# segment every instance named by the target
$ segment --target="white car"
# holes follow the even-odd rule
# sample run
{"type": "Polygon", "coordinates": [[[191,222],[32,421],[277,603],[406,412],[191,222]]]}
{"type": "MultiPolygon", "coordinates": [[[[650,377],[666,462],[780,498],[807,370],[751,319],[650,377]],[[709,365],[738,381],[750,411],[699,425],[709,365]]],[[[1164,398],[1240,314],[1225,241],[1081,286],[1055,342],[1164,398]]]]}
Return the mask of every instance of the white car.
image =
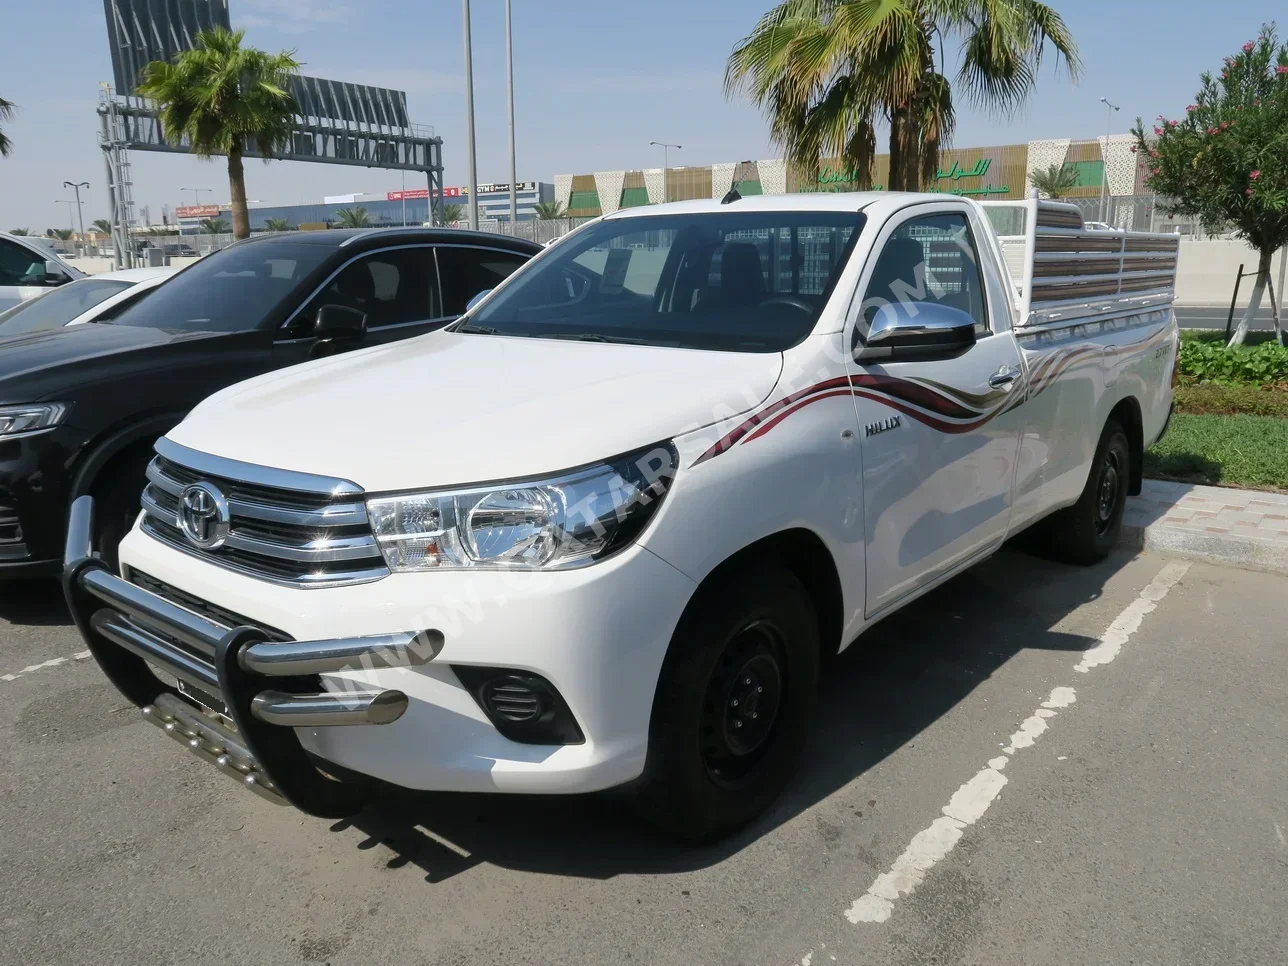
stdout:
{"type": "Polygon", "coordinates": [[[412,789],[569,794],[626,786],[646,816],[685,839],[712,838],[752,819],[778,796],[804,751],[818,686],[831,658],[876,622],[993,553],[1014,533],[1042,521],[1051,544],[1073,561],[1097,561],[1116,545],[1127,495],[1140,489],[1142,455],[1168,425],[1178,332],[1171,306],[1178,249],[1176,236],[1086,232],[1076,206],[1034,201],[988,205],[943,195],[880,193],[769,196],[632,208],[587,224],[536,256],[445,331],[263,375],[213,394],[156,444],[140,520],[120,545],[120,577],[89,549],[91,497],[72,505],[65,578],[73,613],[92,653],[117,687],[170,735],[269,799],[332,817],[360,808],[369,777],[412,789]],[[995,209],[1025,233],[999,239],[988,216],[995,209]],[[1020,251],[1021,278],[1010,278],[1004,249],[1020,251]]]}
{"type": "Polygon", "coordinates": [[[69,281],[85,277],[85,273],[75,268],[62,259],[45,239],[0,233],[0,313],[21,302],[45,293],[49,289],[65,284],[69,281]]]}
{"type": "Polygon", "coordinates": [[[84,323],[110,320],[177,272],[178,268],[159,267],[130,269],[83,277],[0,312],[0,338],[84,323]]]}

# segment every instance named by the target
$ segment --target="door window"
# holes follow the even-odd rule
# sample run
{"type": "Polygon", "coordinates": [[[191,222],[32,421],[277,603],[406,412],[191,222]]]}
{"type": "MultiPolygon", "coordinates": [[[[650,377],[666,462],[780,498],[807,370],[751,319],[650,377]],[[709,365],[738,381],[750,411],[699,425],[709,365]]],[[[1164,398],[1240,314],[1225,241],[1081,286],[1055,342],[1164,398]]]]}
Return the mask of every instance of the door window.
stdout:
{"type": "Polygon", "coordinates": [[[424,321],[441,317],[432,248],[421,246],[380,251],[358,259],[339,271],[296,318],[292,326],[298,335],[305,335],[323,305],[339,305],[358,310],[367,315],[367,329],[373,330],[388,326],[424,321]]]}
{"type": "Polygon", "coordinates": [[[444,247],[437,249],[438,265],[442,283],[442,292],[445,315],[462,315],[469,301],[482,291],[494,288],[527,261],[528,257],[522,254],[467,247],[444,247]]]}
{"type": "Polygon", "coordinates": [[[45,259],[38,253],[24,246],[0,239],[0,285],[17,286],[32,286],[45,284],[45,259]]]}
{"type": "Polygon", "coordinates": [[[967,313],[975,320],[978,335],[988,335],[986,301],[977,248],[965,213],[951,212],[913,218],[900,225],[884,244],[865,293],[860,327],[864,336],[879,308],[891,302],[918,303],[939,303],[967,313]]]}

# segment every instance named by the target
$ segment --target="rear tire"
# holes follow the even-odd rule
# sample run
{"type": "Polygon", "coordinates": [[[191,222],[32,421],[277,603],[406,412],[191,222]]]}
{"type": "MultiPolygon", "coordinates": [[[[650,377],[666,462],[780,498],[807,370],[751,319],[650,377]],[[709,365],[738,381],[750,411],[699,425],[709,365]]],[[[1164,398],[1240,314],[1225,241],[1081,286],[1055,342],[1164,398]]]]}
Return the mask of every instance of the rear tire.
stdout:
{"type": "Polygon", "coordinates": [[[797,767],[815,705],[819,671],[818,621],[809,595],[794,574],[775,562],[757,562],[738,567],[704,588],[686,612],[673,637],[660,677],[653,709],[647,767],[633,803],[643,818],[683,841],[696,843],[720,838],[760,815],[779,795],[797,767]]]}
{"type": "Polygon", "coordinates": [[[1111,419],[1106,424],[1098,445],[1086,486],[1077,503],[1053,515],[1046,524],[1051,543],[1058,554],[1070,562],[1087,565],[1103,560],[1119,542],[1131,473],[1130,445],[1125,431],[1116,420],[1111,419]]]}

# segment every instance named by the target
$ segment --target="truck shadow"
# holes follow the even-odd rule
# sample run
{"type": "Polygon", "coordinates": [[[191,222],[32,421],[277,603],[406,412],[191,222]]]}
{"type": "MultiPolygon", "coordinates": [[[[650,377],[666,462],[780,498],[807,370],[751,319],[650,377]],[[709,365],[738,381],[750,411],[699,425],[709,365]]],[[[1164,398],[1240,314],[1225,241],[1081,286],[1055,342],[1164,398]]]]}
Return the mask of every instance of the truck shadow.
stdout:
{"type": "Polygon", "coordinates": [[[1090,569],[1070,567],[1024,552],[1017,543],[874,627],[837,659],[825,676],[812,741],[799,774],[771,812],[738,834],[708,847],[692,848],[672,842],[637,818],[617,793],[576,797],[443,794],[383,788],[378,801],[356,817],[332,824],[332,832],[363,834],[358,849],[390,849],[389,867],[419,866],[429,883],[440,882],[481,863],[547,874],[593,878],[686,871],[716,864],[805,811],[916,738],[1024,648],[1080,652],[1096,644],[1095,639],[1052,630],[1070,611],[1100,597],[1105,582],[1132,558],[1123,552],[1090,569]]]}

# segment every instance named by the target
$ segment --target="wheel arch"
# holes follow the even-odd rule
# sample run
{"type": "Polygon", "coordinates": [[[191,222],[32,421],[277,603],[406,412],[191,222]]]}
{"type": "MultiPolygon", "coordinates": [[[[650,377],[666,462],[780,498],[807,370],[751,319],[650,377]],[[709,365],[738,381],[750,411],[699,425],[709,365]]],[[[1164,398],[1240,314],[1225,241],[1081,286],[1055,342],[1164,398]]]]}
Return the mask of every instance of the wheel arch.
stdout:
{"type": "Polygon", "coordinates": [[[1115,420],[1123,427],[1128,439],[1130,458],[1130,476],[1128,494],[1139,495],[1143,485],[1143,470],[1144,436],[1142,411],[1139,401],[1133,396],[1127,396],[1120,400],[1109,413],[1109,419],[1115,420]]]}
{"type": "Polygon", "coordinates": [[[747,545],[723,560],[706,575],[692,594],[681,619],[681,624],[692,608],[701,600],[705,592],[725,578],[731,572],[756,560],[773,560],[784,564],[801,582],[812,601],[818,620],[820,655],[823,666],[839,653],[844,622],[844,601],[839,572],[832,554],[817,533],[806,528],[792,528],[768,535],[747,545]]]}
{"type": "Polygon", "coordinates": [[[124,460],[135,459],[146,451],[150,451],[156,439],[165,434],[182,420],[184,414],[178,412],[152,416],[117,429],[98,440],[81,460],[73,478],[69,501],[92,492],[106,470],[124,460]]]}

